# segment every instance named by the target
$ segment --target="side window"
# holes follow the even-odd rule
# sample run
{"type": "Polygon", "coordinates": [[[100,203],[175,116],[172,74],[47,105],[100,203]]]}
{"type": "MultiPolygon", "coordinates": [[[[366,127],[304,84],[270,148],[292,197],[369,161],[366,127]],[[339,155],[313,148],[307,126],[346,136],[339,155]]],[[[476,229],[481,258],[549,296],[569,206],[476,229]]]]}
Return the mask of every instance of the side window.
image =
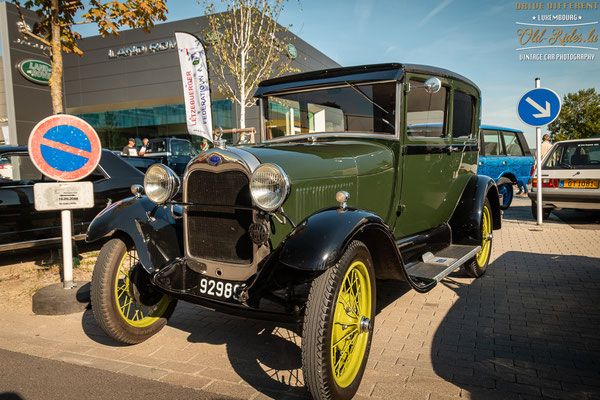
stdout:
{"type": "Polygon", "coordinates": [[[521,147],[516,132],[510,132],[504,131],[503,133],[506,150],[507,155],[512,156],[523,156],[524,153],[521,147]]]}
{"type": "Polygon", "coordinates": [[[500,139],[499,132],[495,130],[482,130],[482,135],[484,139],[484,155],[489,156],[496,156],[504,154],[502,143],[500,139]]]}
{"type": "Polygon", "coordinates": [[[475,104],[475,98],[468,94],[458,91],[454,91],[453,108],[453,131],[452,133],[454,138],[468,138],[472,137],[474,124],[475,104]]]}
{"type": "MultiPolygon", "coordinates": [[[[447,87],[443,87],[436,93],[430,94],[423,88],[419,88],[411,89],[406,97],[407,107],[407,135],[413,137],[434,137],[441,138],[446,136],[447,93],[448,93],[447,87]]],[[[411,86],[423,85],[423,82],[410,80],[411,86]]]]}
{"type": "Polygon", "coordinates": [[[0,161],[0,183],[5,184],[12,184],[17,183],[27,185],[44,180],[51,181],[43,176],[40,171],[35,167],[27,154],[9,154],[1,156],[0,161]]]}

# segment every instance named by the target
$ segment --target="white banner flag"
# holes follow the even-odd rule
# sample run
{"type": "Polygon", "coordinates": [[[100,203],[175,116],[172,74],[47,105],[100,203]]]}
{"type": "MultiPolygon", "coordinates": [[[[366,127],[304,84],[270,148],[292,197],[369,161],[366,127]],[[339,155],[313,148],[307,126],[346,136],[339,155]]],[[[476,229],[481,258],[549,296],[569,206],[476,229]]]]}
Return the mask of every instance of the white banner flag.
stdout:
{"type": "Polygon", "coordinates": [[[208,74],[205,49],[200,39],[191,34],[182,32],[175,32],[183,83],[187,126],[188,132],[192,135],[198,135],[213,141],[212,126],[212,114],[208,74]]]}

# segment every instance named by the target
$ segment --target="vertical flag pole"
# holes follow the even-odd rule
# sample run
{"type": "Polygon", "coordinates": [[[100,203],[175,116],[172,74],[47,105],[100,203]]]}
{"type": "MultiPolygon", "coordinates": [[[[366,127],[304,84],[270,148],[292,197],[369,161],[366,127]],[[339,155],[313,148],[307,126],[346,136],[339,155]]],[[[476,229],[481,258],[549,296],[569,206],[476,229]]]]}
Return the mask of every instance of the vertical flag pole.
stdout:
{"type": "MultiPolygon", "coordinates": [[[[537,225],[542,225],[542,176],[541,153],[541,127],[536,127],[536,149],[537,171],[537,209],[537,225]]],[[[535,78],[535,88],[540,88],[540,77],[535,78]]]]}

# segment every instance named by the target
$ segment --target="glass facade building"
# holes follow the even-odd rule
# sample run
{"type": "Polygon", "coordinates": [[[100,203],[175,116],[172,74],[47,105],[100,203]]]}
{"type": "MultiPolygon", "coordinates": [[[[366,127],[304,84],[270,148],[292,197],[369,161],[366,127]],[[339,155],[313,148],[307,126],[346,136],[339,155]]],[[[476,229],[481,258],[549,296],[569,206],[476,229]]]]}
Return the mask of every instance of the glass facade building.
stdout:
{"type": "MultiPolygon", "coordinates": [[[[156,137],[173,137],[190,138],[187,129],[184,103],[176,104],[107,111],[75,114],[90,124],[97,132],[101,140],[103,147],[116,150],[123,148],[126,144],[129,137],[137,138],[141,144],[141,139],[146,137],[150,139],[156,137]]],[[[232,129],[234,118],[232,114],[233,110],[231,101],[227,99],[212,101],[213,115],[213,125],[222,127],[224,129],[232,129]]]]}

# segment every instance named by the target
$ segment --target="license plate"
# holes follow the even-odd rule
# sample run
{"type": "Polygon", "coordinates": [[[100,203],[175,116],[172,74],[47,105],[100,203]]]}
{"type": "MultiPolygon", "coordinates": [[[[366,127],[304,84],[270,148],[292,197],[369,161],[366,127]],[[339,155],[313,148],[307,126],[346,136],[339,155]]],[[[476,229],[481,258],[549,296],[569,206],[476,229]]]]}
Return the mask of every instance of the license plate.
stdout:
{"type": "Polygon", "coordinates": [[[599,181],[597,180],[561,180],[559,186],[559,187],[570,188],[576,188],[595,189],[599,187],[599,181]]]}
{"type": "Polygon", "coordinates": [[[234,295],[239,288],[241,284],[206,278],[201,278],[198,290],[200,294],[224,300],[232,300],[234,295]]]}

